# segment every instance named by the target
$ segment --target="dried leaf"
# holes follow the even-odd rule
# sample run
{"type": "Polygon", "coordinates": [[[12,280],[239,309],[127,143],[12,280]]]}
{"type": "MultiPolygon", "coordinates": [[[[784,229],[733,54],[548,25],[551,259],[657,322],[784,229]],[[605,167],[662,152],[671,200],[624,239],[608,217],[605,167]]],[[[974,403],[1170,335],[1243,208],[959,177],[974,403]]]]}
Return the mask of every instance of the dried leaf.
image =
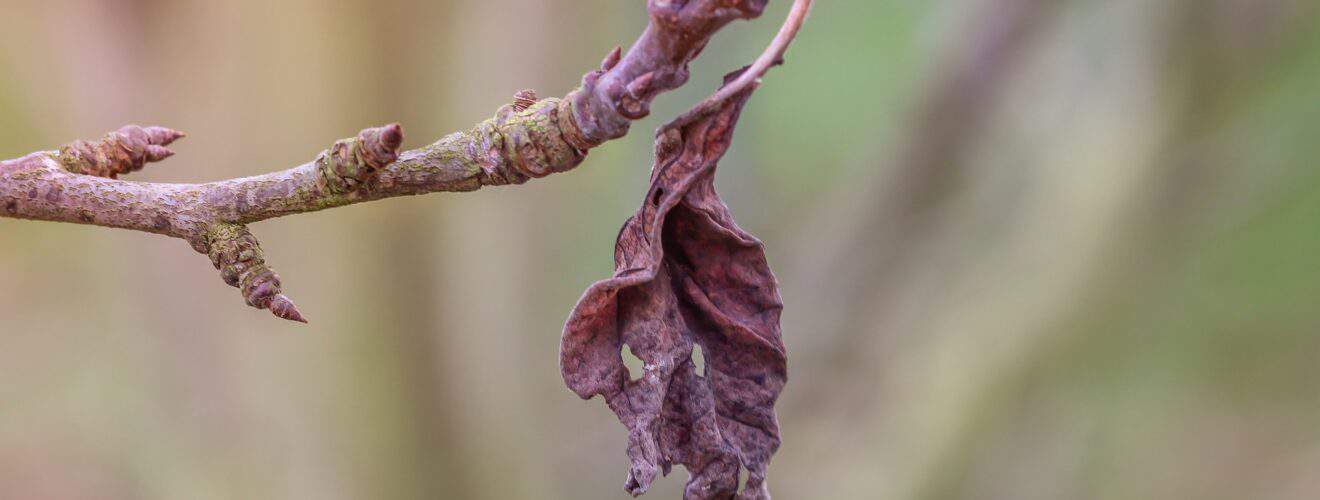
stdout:
{"type": "Polygon", "coordinates": [[[650,188],[640,210],[625,223],[617,240],[615,275],[588,288],[566,324],[562,342],[561,367],[567,385],[584,399],[600,394],[629,430],[630,473],[624,488],[634,496],[646,492],[659,470],[667,474],[673,464],[682,464],[691,472],[684,499],[769,499],[765,469],[781,441],[773,406],[786,381],[786,358],[779,325],[782,306],[775,279],[768,266],[761,242],[738,227],[713,187],[716,165],[727,149],[748,91],[731,98],[718,112],[677,129],[671,128],[659,133],[650,188]],[[632,381],[620,354],[625,344],[645,365],[643,374],[632,381]],[[701,346],[706,367],[700,374],[692,357],[694,344],[701,346]],[[749,471],[745,487],[739,492],[740,469],[749,471]]]}

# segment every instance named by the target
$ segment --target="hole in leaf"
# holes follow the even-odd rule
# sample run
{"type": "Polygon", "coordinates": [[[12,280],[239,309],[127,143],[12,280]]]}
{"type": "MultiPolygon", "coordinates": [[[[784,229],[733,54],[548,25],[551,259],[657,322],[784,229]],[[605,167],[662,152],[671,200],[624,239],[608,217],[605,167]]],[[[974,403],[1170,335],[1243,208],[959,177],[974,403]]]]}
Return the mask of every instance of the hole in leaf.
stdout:
{"type": "Polygon", "coordinates": [[[664,195],[665,191],[663,188],[657,188],[654,193],[651,202],[653,205],[658,206],[660,202],[664,195]]]}
{"type": "Polygon", "coordinates": [[[749,477],[749,470],[745,467],[740,467],[738,486],[737,491],[741,492],[745,491],[749,477]]]}
{"type": "Polygon", "coordinates": [[[639,379],[644,372],[645,363],[633,353],[631,347],[625,344],[622,353],[623,362],[629,373],[629,379],[634,380],[639,379]]]}
{"type": "Polygon", "coordinates": [[[700,344],[693,344],[692,359],[696,373],[699,375],[704,376],[706,372],[705,371],[706,364],[705,362],[703,349],[700,344]]]}

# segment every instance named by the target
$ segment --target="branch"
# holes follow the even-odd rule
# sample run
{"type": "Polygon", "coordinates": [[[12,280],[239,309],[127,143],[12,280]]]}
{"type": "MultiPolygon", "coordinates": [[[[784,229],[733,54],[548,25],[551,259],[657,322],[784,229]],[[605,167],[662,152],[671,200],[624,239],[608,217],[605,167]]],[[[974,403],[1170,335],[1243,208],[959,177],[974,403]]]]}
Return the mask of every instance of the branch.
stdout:
{"type": "Polygon", "coordinates": [[[489,185],[517,184],[577,167],[592,148],[627,134],[632,121],[646,117],[654,97],[687,83],[689,64],[718,30],[735,20],[757,18],[769,0],[648,0],[649,25],[625,55],[617,48],[605,57],[599,70],[586,73],[581,85],[562,98],[537,99],[535,92],[523,91],[489,119],[468,131],[452,134],[417,150],[398,152],[404,135],[398,124],[364,130],[355,138],[340,140],[308,164],[264,175],[200,184],[168,184],[121,181],[117,177],[173,155],[166,147],[184,134],[161,127],[126,126],[95,143],[77,141],[57,151],[40,152],[0,163],[0,217],[76,223],[135,230],[182,238],[210,258],[228,284],[240,288],[247,303],[285,319],[306,322],[291,300],[283,295],[279,276],[265,263],[262,250],[246,226],[261,220],[399,196],[451,191],[473,191],[489,185]]]}

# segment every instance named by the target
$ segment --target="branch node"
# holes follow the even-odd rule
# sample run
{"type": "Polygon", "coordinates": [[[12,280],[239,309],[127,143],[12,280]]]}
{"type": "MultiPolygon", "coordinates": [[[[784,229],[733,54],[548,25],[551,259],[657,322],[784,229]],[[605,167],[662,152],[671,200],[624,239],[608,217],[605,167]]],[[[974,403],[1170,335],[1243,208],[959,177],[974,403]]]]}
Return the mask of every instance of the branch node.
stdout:
{"type": "Polygon", "coordinates": [[[164,147],[187,134],[163,127],[129,125],[107,134],[97,142],[75,141],[61,148],[57,158],[66,170],[73,173],[114,179],[119,175],[139,170],[148,163],[161,161],[173,155],[173,151],[164,147]]]}
{"type": "Polygon", "coordinates": [[[338,141],[328,150],[321,153],[316,160],[326,180],[328,189],[335,193],[344,193],[352,191],[369,182],[376,176],[377,172],[397,160],[398,152],[403,140],[402,127],[396,123],[381,127],[362,130],[357,137],[338,141]]]}
{"type": "Polygon", "coordinates": [[[657,71],[650,71],[629,82],[625,87],[626,92],[621,96],[619,104],[619,111],[622,116],[631,120],[639,120],[649,115],[650,111],[649,103],[653,99],[657,75],[657,71]]]}
{"type": "Polygon", "coordinates": [[[559,125],[563,123],[559,115],[561,107],[559,99],[545,99],[534,103],[524,110],[498,119],[498,135],[502,137],[505,157],[510,165],[521,175],[532,178],[538,178],[572,169],[579,165],[585,157],[585,149],[578,147],[568,138],[559,125]]]}

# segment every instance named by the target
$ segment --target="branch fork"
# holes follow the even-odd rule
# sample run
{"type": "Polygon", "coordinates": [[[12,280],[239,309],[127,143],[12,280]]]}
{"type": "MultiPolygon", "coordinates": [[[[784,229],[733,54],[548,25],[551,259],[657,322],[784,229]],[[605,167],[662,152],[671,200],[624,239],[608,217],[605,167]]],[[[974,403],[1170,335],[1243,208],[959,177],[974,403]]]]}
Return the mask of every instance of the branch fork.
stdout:
{"type": "MultiPolygon", "coordinates": [[[[624,490],[635,496],[645,493],[660,472],[667,475],[676,463],[690,471],[684,499],[768,500],[767,470],[781,440],[774,406],[787,379],[787,360],[779,326],[782,303],[760,241],[739,228],[713,187],[717,163],[728,150],[741,109],[767,70],[779,62],[808,14],[812,0],[797,0],[774,42],[749,66],[728,76],[717,92],[658,130],[650,186],[637,213],[625,223],[616,245],[616,275],[589,288],[566,323],[561,343],[561,372],[567,385],[584,399],[600,395],[628,428],[630,469],[624,490]],[[632,380],[619,352],[625,344],[646,362],[641,376],[632,380]],[[699,374],[692,356],[699,345],[709,360],[699,374]]],[[[768,0],[648,0],[651,23],[627,54],[617,47],[566,97],[541,99],[533,90],[520,91],[490,119],[417,150],[400,151],[404,135],[399,123],[363,130],[355,137],[338,141],[307,164],[265,175],[200,184],[157,184],[120,181],[117,177],[174,155],[167,146],[185,134],[163,127],[126,126],[96,142],[77,141],[55,152],[42,152],[0,163],[0,216],[90,224],[144,231],[181,238],[208,256],[226,284],[238,288],[247,304],[286,320],[308,322],[282,289],[282,282],[247,225],[266,219],[398,196],[516,184],[577,167],[593,147],[626,134],[632,121],[648,116],[653,98],[688,81],[688,66],[715,32],[733,20],[759,17],[768,0]]]]}
{"type": "Polygon", "coordinates": [[[75,141],[56,151],[40,152],[0,163],[0,217],[86,224],[142,231],[183,239],[212,260],[225,282],[240,289],[246,302],[286,320],[307,321],[283,292],[280,278],[270,267],[248,225],[262,220],[399,196],[479,190],[482,186],[515,184],[576,168],[593,148],[627,134],[631,122],[648,116],[653,99],[686,83],[689,77],[688,66],[715,33],[734,20],[757,18],[769,0],[647,0],[650,23],[630,50],[613,49],[597,69],[584,75],[581,85],[562,98],[541,98],[533,91],[520,92],[491,118],[464,132],[457,132],[419,149],[400,151],[404,134],[398,123],[364,130],[355,137],[338,141],[307,164],[264,175],[199,184],[165,184],[124,181],[118,178],[174,155],[167,146],[186,135],[164,127],[128,125],[94,142],[75,141]]]}

